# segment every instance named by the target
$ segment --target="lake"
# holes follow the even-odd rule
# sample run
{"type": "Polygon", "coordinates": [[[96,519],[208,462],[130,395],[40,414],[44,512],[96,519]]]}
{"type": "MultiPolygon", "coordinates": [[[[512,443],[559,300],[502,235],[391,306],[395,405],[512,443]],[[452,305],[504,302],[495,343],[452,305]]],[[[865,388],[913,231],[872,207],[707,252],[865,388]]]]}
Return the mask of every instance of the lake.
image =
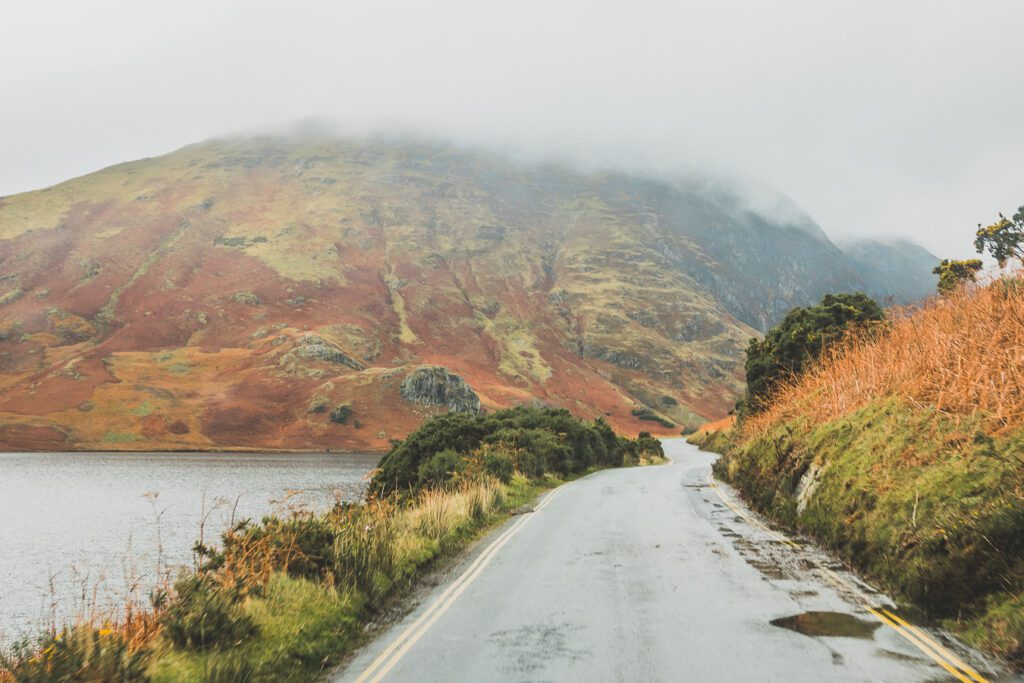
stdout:
{"type": "Polygon", "coordinates": [[[159,567],[192,565],[192,546],[199,537],[201,521],[205,516],[205,539],[215,541],[232,520],[255,519],[293,505],[325,510],[337,500],[356,500],[363,494],[367,476],[380,456],[364,454],[103,453],[0,453],[0,641],[9,641],[49,623],[71,617],[93,603],[105,609],[122,604],[134,584],[136,597],[145,598],[159,567]]]}

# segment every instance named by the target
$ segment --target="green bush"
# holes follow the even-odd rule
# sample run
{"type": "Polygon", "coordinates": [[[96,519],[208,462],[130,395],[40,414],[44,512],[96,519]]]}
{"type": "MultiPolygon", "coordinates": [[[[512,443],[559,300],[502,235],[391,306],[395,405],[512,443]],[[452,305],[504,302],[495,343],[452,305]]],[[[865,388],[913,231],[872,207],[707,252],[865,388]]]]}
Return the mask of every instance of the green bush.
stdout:
{"type": "Polygon", "coordinates": [[[337,407],[330,413],[329,418],[332,422],[339,424],[345,424],[353,412],[352,408],[347,404],[344,404],[337,407]]]}
{"type": "Polygon", "coordinates": [[[515,466],[511,457],[505,453],[495,452],[492,451],[485,454],[483,460],[483,465],[485,472],[504,483],[510,482],[514,474],[515,466]]]}
{"type": "Polygon", "coordinates": [[[624,443],[602,418],[589,423],[576,419],[565,409],[518,407],[484,415],[461,413],[451,413],[433,417],[402,441],[398,441],[381,461],[370,490],[379,493],[434,485],[448,481],[441,473],[454,471],[450,462],[437,462],[425,465],[421,475],[421,466],[449,449],[463,457],[485,444],[503,444],[530,454],[514,464],[529,476],[539,476],[546,472],[565,475],[581,472],[592,466],[614,466],[623,464],[624,443]]]}
{"type": "Polygon", "coordinates": [[[446,484],[456,473],[460,467],[462,460],[461,456],[452,449],[448,448],[436,453],[419,464],[417,484],[422,487],[434,487],[446,484]]]}
{"type": "Polygon", "coordinates": [[[185,574],[175,582],[173,598],[160,616],[160,622],[169,641],[177,647],[199,649],[233,646],[257,634],[257,628],[250,618],[241,611],[239,592],[224,588],[208,575],[185,574]]]}
{"type": "Polygon", "coordinates": [[[664,452],[660,441],[648,432],[640,432],[636,440],[627,440],[625,443],[625,458],[626,464],[635,464],[639,463],[641,457],[653,457],[664,458],[664,452]]]}

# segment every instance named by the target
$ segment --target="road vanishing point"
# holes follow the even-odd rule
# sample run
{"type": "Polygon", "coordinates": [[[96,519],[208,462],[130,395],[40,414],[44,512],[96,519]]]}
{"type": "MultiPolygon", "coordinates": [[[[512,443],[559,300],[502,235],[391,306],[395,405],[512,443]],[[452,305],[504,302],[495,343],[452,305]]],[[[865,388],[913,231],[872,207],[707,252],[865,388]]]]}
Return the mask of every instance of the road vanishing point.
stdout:
{"type": "Polygon", "coordinates": [[[664,441],[668,465],[603,470],[548,492],[532,513],[517,516],[476,544],[414,608],[361,650],[330,680],[342,682],[505,681],[949,681],[1020,681],[942,632],[915,625],[901,616],[891,600],[866,584],[812,544],[784,536],[748,509],[729,487],[712,479],[710,466],[716,457],[678,439],[664,441]]]}

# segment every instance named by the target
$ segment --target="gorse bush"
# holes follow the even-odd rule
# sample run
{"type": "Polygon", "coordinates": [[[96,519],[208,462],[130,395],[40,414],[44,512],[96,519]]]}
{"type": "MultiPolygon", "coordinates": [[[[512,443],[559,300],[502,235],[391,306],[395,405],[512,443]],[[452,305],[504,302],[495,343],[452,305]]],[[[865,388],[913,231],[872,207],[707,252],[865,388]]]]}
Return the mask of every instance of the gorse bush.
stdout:
{"type": "Polygon", "coordinates": [[[631,414],[641,420],[656,422],[662,426],[670,429],[675,427],[674,423],[664,418],[656,413],[648,407],[643,406],[631,409],[631,414]]]}
{"type": "Polygon", "coordinates": [[[494,450],[488,450],[483,455],[483,466],[486,473],[494,477],[503,483],[509,483],[515,471],[515,463],[512,456],[507,453],[494,450]]]}
{"type": "MultiPolygon", "coordinates": [[[[486,415],[451,413],[431,418],[403,441],[397,442],[381,461],[370,490],[376,494],[443,485],[456,478],[464,468],[466,459],[484,448],[502,446],[514,469],[534,478],[548,473],[564,476],[583,472],[594,466],[622,466],[629,451],[630,440],[618,436],[603,419],[587,422],[577,420],[565,409],[516,407],[486,415]]],[[[660,442],[646,441],[645,448],[660,451],[660,442]]],[[[507,474],[507,466],[501,465],[503,471],[507,474]]]]}

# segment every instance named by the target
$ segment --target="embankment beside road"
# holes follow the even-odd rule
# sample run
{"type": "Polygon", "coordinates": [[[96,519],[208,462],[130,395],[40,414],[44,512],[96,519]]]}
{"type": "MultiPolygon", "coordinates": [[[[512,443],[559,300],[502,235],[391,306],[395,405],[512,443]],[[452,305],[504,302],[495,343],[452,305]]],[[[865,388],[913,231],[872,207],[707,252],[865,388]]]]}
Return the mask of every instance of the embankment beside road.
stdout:
{"type": "Polygon", "coordinates": [[[1024,284],[1011,278],[929,303],[919,310],[899,315],[885,328],[840,344],[799,380],[781,390],[770,409],[733,427],[698,432],[690,441],[723,454],[715,473],[735,486],[756,508],[789,527],[815,538],[932,619],[939,620],[974,645],[1004,657],[1018,667],[1024,665],[1024,284]]]}

